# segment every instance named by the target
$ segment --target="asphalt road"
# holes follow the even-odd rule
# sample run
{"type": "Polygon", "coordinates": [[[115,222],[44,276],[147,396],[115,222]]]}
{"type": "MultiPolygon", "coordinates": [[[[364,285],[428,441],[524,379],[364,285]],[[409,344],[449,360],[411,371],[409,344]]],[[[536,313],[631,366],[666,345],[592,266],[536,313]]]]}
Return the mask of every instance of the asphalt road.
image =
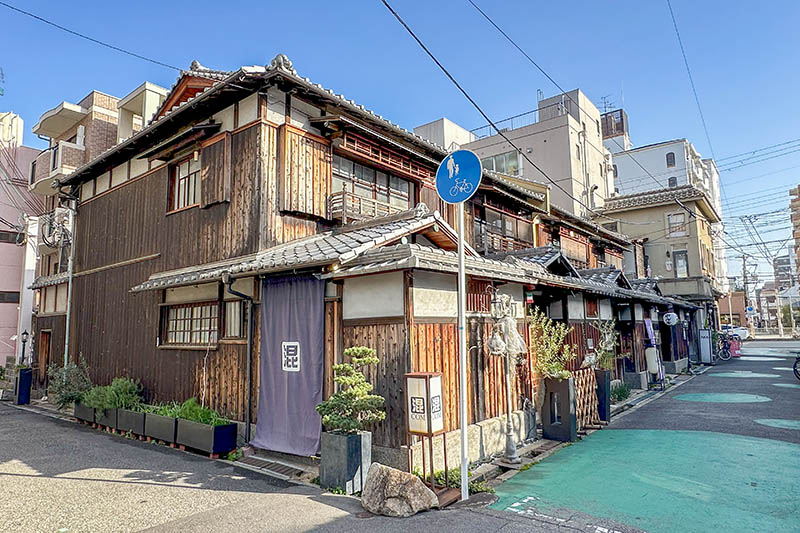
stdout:
{"type": "Polygon", "coordinates": [[[607,429],[593,433],[583,441],[561,451],[498,487],[499,501],[492,507],[525,516],[543,512],[566,517],[572,510],[612,519],[627,526],[655,532],[758,531],[800,531],[800,483],[800,387],[791,370],[794,359],[791,349],[800,349],[800,343],[746,343],[744,358],[721,363],[657,399],[615,418],[607,429]]]}
{"type": "MultiPolygon", "coordinates": [[[[340,532],[363,531],[375,532],[413,530],[425,531],[536,532],[562,531],[562,523],[542,516],[532,520],[482,507],[425,512],[408,519],[377,517],[364,513],[357,499],[324,492],[317,488],[287,483],[222,462],[161,446],[110,435],[74,423],[54,419],[0,403],[0,532],[156,531],[265,531],[276,532],[317,531],[340,532]]],[[[571,523],[583,529],[583,517],[576,515],[571,523]]]]}

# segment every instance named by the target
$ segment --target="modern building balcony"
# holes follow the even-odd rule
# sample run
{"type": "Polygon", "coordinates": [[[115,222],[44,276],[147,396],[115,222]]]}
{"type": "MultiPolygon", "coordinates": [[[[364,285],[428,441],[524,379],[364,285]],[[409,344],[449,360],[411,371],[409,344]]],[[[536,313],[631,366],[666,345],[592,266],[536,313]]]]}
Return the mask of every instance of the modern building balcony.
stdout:
{"type": "Polygon", "coordinates": [[[38,245],[40,253],[47,253],[60,246],[64,239],[69,239],[72,230],[70,222],[69,210],[63,207],[59,207],[54,210],[39,217],[38,232],[38,245]]]}
{"type": "Polygon", "coordinates": [[[407,209],[373,199],[362,197],[352,193],[344,191],[329,194],[327,202],[327,217],[332,220],[338,220],[345,224],[362,220],[387,216],[401,212],[407,209]]]}
{"type": "Polygon", "coordinates": [[[86,155],[85,146],[65,141],[59,141],[50,148],[42,152],[34,161],[30,170],[30,180],[29,189],[37,194],[46,195],[54,194],[55,190],[52,186],[53,180],[60,179],[69,175],[85,163],[86,155]]]}

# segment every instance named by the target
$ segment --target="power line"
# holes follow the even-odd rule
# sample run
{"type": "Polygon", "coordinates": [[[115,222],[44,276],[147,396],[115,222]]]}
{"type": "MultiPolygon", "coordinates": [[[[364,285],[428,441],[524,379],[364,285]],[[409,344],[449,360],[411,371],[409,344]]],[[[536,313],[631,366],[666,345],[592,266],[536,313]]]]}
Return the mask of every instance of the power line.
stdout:
{"type": "Polygon", "coordinates": [[[477,103],[427,47],[402,18],[390,5],[387,0],[381,0],[384,5],[387,9],[397,20],[412,37],[423,50],[472,105],[498,134],[502,137],[527,161],[549,181],[568,196],[582,206],[587,209],[587,211],[611,220],[618,220],[598,213],[578,199],[573,196],[565,189],[555,181],[535,163],[506,136],[504,132],[500,130],[477,103]]]}
{"type": "Polygon", "coordinates": [[[724,160],[735,159],[743,155],[750,155],[762,151],[799,142],[800,142],[800,138],[764,147],[749,151],[744,152],[730,156],[728,156],[715,160],[715,162],[726,161],[724,160]]]}
{"type": "Polygon", "coordinates": [[[78,37],[122,53],[157,65],[176,70],[180,72],[180,68],[162,62],[139,54],[108,43],[75,31],[37,15],[14,6],[0,0],[0,5],[49,25],[78,37]]]}
{"type": "Polygon", "coordinates": [[[695,85],[681,37],[670,0],[666,0],[682,55],[691,87],[699,113],[707,141],[713,158],[715,159],[714,151],[705,119],[695,85]]]}

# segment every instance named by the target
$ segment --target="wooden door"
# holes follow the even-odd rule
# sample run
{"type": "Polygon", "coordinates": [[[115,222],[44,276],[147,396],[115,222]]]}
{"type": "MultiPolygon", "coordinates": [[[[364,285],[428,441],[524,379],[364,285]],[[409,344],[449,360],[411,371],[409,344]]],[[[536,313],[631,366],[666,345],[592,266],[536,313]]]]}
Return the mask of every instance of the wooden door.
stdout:
{"type": "Polygon", "coordinates": [[[51,359],[51,330],[43,330],[40,333],[37,357],[38,375],[38,380],[40,385],[46,385],[47,369],[52,362],[51,359]]]}

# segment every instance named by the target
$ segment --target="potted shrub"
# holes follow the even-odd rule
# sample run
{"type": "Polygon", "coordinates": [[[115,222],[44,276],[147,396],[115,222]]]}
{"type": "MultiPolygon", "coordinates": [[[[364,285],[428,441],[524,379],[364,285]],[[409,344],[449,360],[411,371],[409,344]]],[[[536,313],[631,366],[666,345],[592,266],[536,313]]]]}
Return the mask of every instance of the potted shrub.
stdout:
{"type": "Polygon", "coordinates": [[[82,361],[78,364],[72,363],[62,366],[51,364],[48,370],[48,396],[60,409],[72,404],[74,405],[74,418],[92,423],[94,422],[94,410],[81,403],[82,396],[93,387],[85,363],[82,361]]]}
{"type": "Polygon", "coordinates": [[[321,443],[320,484],[323,488],[341,487],[348,495],[361,491],[371,463],[371,433],[364,429],[371,424],[385,419],[384,398],[378,395],[370,394],[374,387],[367,382],[362,370],[366,366],[373,365],[379,362],[374,349],[361,346],[348,348],[344,352],[345,359],[351,362],[333,365],[334,380],[339,386],[339,390],[328,399],[319,404],[315,409],[322,417],[323,426],[328,430],[322,433],[321,443]]]}
{"type": "Polygon", "coordinates": [[[535,358],[534,368],[536,383],[536,393],[535,404],[542,423],[543,437],[555,440],[574,441],[577,434],[576,430],[574,381],[566,366],[578,356],[572,346],[564,342],[572,328],[563,323],[554,322],[537,308],[528,321],[531,356],[535,358]]]}
{"type": "Polygon", "coordinates": [[[215,458],[220,454],[229,452],[237,447],[237,428],[236,424],[221,416],[217,411],[200,405],[195,398],[190,398],[179,407],[177,413],[177,425],[176,442],[183,448],[187,447],[206,452],[215,458]]]}
{"type": "Polygon", "coordinates": [[[110,386],[95,386],[83,395],[82,404],[94,409],[94,422],[99,425],[109,427],[115,430],[117,421],[117,409],[112,407],[110,401],[110,386]]]}
{"type": "Polygon", "coordinates": [[[616,322],[613,319],[589,323],[601,334],[595,350],[594,356],[591,360],[587,358],[589,364],[594,370],[597,383],[598,413],[600,420],[610,422],[611,402],[611,370],[615,367],[616,358],[615,347],[619,333],[616,328],[616,322]]]}
{"type": "Polygon", "coordinates": [[[144,435],[151,439],[160,440],[171,444],[175,443],[175,439],[177,426],[177,414],[179,407],[176,403],[157,406],[148,406],[145,410],[144,435]]]}
{"type": "Polygon", "coordinates": [[[130,378],[115,378],[109,387],[108,392],[108,403],[111,408],[116,409],[117,415],[115,428],[120,431],[133,433],[139,435],[144,435],[144,413],[139,408],[141,403],[140,386],[138,382],[130,378]]]}

